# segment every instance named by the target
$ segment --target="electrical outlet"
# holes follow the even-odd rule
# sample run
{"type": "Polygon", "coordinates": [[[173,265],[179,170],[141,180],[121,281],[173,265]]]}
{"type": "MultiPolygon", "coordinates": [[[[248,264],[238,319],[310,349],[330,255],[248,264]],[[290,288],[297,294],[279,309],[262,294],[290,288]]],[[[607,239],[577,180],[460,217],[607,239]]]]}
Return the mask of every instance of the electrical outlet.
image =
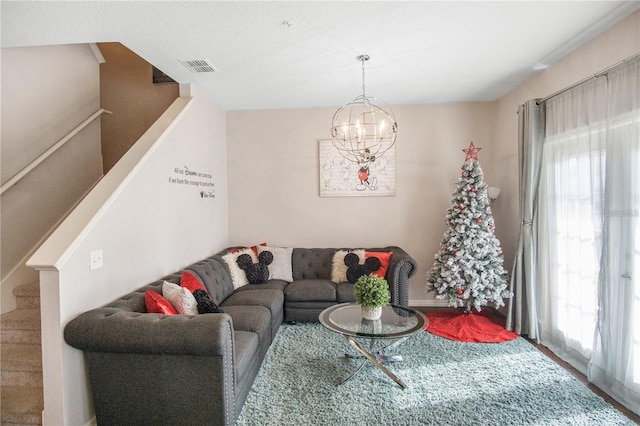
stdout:
{"type": "Polygon", "coordinates": [[[99,269],[103,267],[103,254],[102,250],[97,250],[90,252],[90,270],[94,270],[99,269]]]}

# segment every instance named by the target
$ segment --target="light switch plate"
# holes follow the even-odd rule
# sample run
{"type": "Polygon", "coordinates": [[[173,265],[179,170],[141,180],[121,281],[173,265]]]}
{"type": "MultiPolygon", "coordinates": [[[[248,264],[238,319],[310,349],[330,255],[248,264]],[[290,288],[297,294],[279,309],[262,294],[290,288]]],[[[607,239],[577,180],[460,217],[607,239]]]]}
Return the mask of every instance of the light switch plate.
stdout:
{"type": "Polygon", "coordinates": [[[103,267],[103,251],[101,250],[97,250],[90,252],[90,270],[94,270],[99,269],[103,267]]]}

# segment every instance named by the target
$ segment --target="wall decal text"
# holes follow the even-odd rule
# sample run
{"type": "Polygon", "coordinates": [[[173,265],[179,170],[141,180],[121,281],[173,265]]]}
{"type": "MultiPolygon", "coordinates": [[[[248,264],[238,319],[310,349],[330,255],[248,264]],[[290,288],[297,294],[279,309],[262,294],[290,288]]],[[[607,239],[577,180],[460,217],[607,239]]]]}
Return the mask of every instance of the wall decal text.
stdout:
{"type": "Polygon", "coordinates": [[[172,184],[193,186],[200,189],[199,196],[204,199],[210,199],[215,198],[215,183],[211,180],[213,179],[212,174],[194,170],[185,165],[181,167],[174,167],[172,174],[168,177],[168,183],[172,184]]]}

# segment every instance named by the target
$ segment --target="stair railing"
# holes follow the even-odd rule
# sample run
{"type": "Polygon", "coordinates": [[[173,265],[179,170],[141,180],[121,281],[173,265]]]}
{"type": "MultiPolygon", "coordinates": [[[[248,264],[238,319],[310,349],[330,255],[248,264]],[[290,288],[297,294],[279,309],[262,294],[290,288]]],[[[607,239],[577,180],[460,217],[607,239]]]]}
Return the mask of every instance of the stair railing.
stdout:
{"type": "Polygon", "coordinates": [[[54,153],[77,134],[97,118],[103,114],[112,114],[112,112],[105,109],[99,109],[94,113],[82,122],[28,165],[4,184],[0,188],[0,195],[15,185],[25,176],[54,153]]]}

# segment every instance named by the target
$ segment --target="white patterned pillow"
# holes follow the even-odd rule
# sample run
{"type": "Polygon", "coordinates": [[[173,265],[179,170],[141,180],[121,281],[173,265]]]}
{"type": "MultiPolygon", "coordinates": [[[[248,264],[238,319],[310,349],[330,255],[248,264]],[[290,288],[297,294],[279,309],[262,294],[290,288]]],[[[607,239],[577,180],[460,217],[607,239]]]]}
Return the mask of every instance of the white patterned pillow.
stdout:
{"type": "Polygon", "coordinates": [[[271,252],[273,256],[273,262],[268,266],[269,272],[269,279],[276,279],[291,282],[293,281],[292,274],[292,254],[293,248],[268,247],[258,246],[258,254],[267,251],[271,252]]]}
{"type": "Polygon", "coordinates": [[[365,258],[365,249],[357,249],[355,250],[340,250],[336,251],[333,257],[331,277],[331,281],[336,283],[347,282],[347,270],[349,268],[345,265],[344,260],[345,256],[349,253],[355,253],[360,258],[359,263],[363,265],[365,258]]]}
{"type": "Polygon", "coordinates": [[[164,281],[162,287],[163,296],[174,308],[179,314],[196,315],[198,314],[197,303],[195,298],[191,292],[186,288],[170,282],[164,281]]]}
{"type": "Polygon", "coordinates": [[[226,254],[222,257],[227,264],[230,271],[232,282],[235,290],[236,289],[243,286],[249,284],[245,271],[241,269],[238,265],[236,261],[239,256],[243,254],[247,254],[250,255],[253,263],[257,263],[257,257],[254,251],[250,248],[242,248],[244,249],[234,250],[226,254]]]}

